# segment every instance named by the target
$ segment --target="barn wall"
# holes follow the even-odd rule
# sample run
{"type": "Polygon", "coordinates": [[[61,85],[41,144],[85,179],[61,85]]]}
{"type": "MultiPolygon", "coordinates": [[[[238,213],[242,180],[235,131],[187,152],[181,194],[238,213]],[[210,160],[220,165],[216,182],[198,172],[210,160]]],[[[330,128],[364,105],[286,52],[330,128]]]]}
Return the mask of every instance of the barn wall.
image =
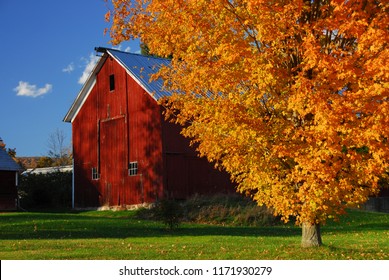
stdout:
{"type": "Polygon", "coordinates": [[[156,198],[161,196],[163,186],[161,142],[161,120],[160,109],[156,103],[125,71],[115,60],[108,58],[96,77],[96,84],[82,108],[73,122],[73,136],[75,171],[75,207],[93,207],[107,205],[117,205],[136,204],[146,202],[153,202],[156,198]],[[138,174],[129,177],[128,168],[130,162],[138,162],[138,174]],[[98,168],[100,179],[92,180],[92,167],[98,168]],[[115,89],[110,91],[110,74],[115,76],[115,89]]]}
{"type": "Polygon", "coordinates": [[[16,172],[14,171],[0,171],[0,210],[14,210],[17,208],[16,205],[17,194],[16,179],[16,172]]]}
{"type": "Polygon", "coordinates": [[[199,158],[194,147],[190,147],[190,140],[183,137],[180,133],[181,127],[175,124],[163,121],[163,141],[164,153],[165,175],[165,185],[166,193],[170,198],[181,199],[187,198],[196,194],[205,195],[210,195],[220,193],[235,193],[234,186],[230,180],[229,176],[226,172],[215,169],[212,163],[210,163],[204,158],[199,158]]]}
{"type": "Polygon", "coordinates": [[[72,124],[72,138],[74,163],[75,203],[75,207],[96,207],[99,203],[99,188],[98,181],[92,179],[92,168],[98,167],[98,142],[97,131],[98,129],[97,114],[96,108],[98,103],[97,96],[97,88],[94,88],[75,119],[72,124]]]}
{"type": "Polygon", "coordinates": [[[152,97],[141,88],[142,87],[129,76],[127,76],[128,100],[129,119],[128,126],[129,131],[128,144],[129,150],[128,152],[129,162],[138,162],[138,175],[134,176],[130,176],[126,179],[136,184],[138,193],[137,201],[144,202],[152,202],[161,197],[163,193],[163,170],[161,124],[161,117],[160,108],[152,97]]]}
{"type": "Polygon", "coordinates": [[[99,182],[99,190],[101,194],[99,205],[119,205],[125,203],[125,178],[127,171],[127,155],[126,138],[128,134],[126,129],[127,117],[125,78],[125,72],[121,67],[117,67],[113,59],[108,58],[98,74],[96,83],[98,98],[97,116],[99,124],[99,128],[98,135],[99,139],[98,143],[99,153],[98,161],[100,177],[99,182]],[[110,89],[110,74],[115,76],[114,90],[110,89]]]}

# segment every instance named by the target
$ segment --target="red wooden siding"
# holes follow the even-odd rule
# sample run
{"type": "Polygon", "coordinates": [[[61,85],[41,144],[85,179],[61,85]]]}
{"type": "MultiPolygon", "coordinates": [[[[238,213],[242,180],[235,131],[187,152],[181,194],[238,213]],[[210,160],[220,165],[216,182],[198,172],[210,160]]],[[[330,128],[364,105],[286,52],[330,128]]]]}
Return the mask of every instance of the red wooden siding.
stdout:
{"type": "Polygon", "coordinates": [[[0,210],[15,210],[16,208],[17,191],[16,182],[16,172],[14,171],[0,171],[0,210]]]}
{"type": "Polygon", "coordinates": [[[93,207],[107,205],[125,205],[152,202],[167,195],[176,198],[184,198],[196,193],[224,192],[233,190],[227,175],[216,170],[204,159],[198,159],[193,149],[189,147],[189,141],[179,134],[179,127],[163,120],[162,107],[126,72],[124,68],[113,59],[108,57],[96,76],[96,83],[72,123],[73,133],[73,145],[75,176],[75,207],[93,207]],[[135,161],[138,165],[138,173],[131,176],[128,171],[129,165],[135,161]],[[101,177],[92,179],[92,168],[96,168],[101,177]],[[115,86],[114,90],[110,90],[110,78],[114,74],[115,86]]]}
{"type": "Polygon", "coordinates": [[[119,117],[117,118],[101,121],[100,130],[100,159],[99,170],[101,175],[100,180],[102,197],[100,203],[102,205],[119,205],[125,197],[124,179],[126,176],[126,165],[127,159],[126,161],[125,140],[125,117],[119,117]]]}
{"type": "Polygon", "coordinates": [[[107,205],[113,205],[134,204],[146,202],[152,202],[158,197],[162,197],[163,178],[162,171],[163,166],[161,142],[161,118],[158,105],[125,71],[116,61],[108,58],[96,78],[96,84],[73,122],[73,137],[75,168],[75,207],[87,207],[107,205]],[[130,162],[138,162],[138,174],[134,176],[128,176],[128,166],[130,162]],[[115,75],[115,89],[110,92],[109,75],[115,75]],[[92,171],[93,167],[98,168],[100,178],[92,181],[92,171]]]}
{"type": "MultiPolygon", "coordinates": [[[[137,201],[142,201],[150,202],[163,196],[163,168],[162,153],[161,118],[160,109],[154,99],[142,89],[140,85],[133,80],[130,76],[127,76],[127,81],[129,93],[128,103],[129,111],[129,162],[138,162],[139,174],[137,177],[140,194],[137,201]]],[[[136,178],[129,177],[134,180],[136,178]]]]}
{"type": "Polygon", "coordinates": [[[164,158],[165,162],[166,192],[170,197],[177,199],[183,199],[195,194],[231,193],[235,191],[227,173],[214,169],[212,164],[208,162],[205,158],[199,158],[193,147],[190,147],[190,141],[182,136],[180,132],[181,127],[171,123],[164,122],[164,158]]]}

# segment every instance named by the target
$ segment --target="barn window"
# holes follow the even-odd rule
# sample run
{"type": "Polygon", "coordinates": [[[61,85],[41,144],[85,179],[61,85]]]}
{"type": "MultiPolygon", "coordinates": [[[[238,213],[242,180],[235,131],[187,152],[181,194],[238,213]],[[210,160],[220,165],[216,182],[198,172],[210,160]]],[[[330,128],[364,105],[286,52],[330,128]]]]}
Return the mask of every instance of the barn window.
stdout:
{"type": "Polygon", "coordinates": [[[92,170],[92,180],[98,180],[100,177],[100,173],[99,175],[98,171],[96,167],[93,167],[92,170]]]}
{"type": "Polygon", "coordinates": [[[111,74],[109,77],[109,81],[110,91],[116,90],[115,89],[115,78],[114,74],[111,74]]]}
{"type": "Polygon", "coordinates": [[[129,163],[128,174],[130,176],[134,176],[138,174],[138,163],[136,160],[135,162],[131,162],[129,163]]]}

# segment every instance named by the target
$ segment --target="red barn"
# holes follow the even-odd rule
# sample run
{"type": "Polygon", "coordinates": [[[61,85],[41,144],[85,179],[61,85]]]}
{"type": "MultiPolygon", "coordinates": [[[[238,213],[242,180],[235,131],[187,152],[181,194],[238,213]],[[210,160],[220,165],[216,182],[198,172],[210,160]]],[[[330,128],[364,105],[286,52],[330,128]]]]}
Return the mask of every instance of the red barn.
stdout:
{"type": "MultiPolygon", "coordinates": [[[[17,210],[17,192],[18,178],[18,174],[22,169],[4,149],[0,146],[0,210],[17,210]]],[[[2,142],[1,138],[0,142],[2,142]]]]}
{"type": "Polygon", "coordinates": [[[122,52],[117,50],[98,48],[103,54],[63,120],[72,123],[72,132],[74,167],[74,207],[90,207],[128,205],[152,202],[162,198],[184,199],[194,194],[206,194],[235,191],[227,174],[217,170],[204,159],[198,158],[194,149],[189,146],[189,141],[180,135],[180,127],[164,120],[162,107],[158,103],[159,99],[170,94],[162,89],[162,80],[149,82],[150,75],[156,72],[160,66],[170,64],[169,60],[122,52]]]}

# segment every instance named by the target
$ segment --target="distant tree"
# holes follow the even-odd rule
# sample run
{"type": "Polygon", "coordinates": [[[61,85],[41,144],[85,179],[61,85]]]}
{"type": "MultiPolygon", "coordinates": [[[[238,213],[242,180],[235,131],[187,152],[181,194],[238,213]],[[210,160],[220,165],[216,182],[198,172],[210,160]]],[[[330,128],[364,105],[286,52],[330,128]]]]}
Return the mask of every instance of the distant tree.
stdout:
{"type": "Polygon", "coordinates": [[[13,158],[17,157],[16,156],[16,148],[6,148],[6,145],[2,139],[0,137],[0,149],[2,149],[6,151],[7,151],[8,154],[13,158]]]}
{"type": "Polygon", "coordinates": [[[37,162],[39,161],[40,157],[18,157],[17,160],[20,165],[23,166],[24,169],[36,168],[37,166],[37,162]]]}
{"type": "Polygon", "coordinates": [[[197,143],[199,154],[229,172],[238,185],[237,190],[249,196],[259,204],[265,204],[286,221],[293,217],[302,228],[302,246],[321,246],[320,225],[345,213],[345,209],[365,203],[370,195],[376,195],[379,191],[378,181],[389,168],[389,80],[389,1],[371,0],[290,0],[261,1],[253,0],[177,1],[155,0],[112,0],[114,7],[109,16],[112,20],[111,37],[114,44],[137,37],[148,46],[150,53],[164,57],[172,55],[171,66],[162,68],[153,78],[164,78],[166,88],[175,93],[166,101],[167,115],[185,127],[182,133],[197,143]]]}
{"type": "Polygon", "coordinates": [[[7,152],[12,158],[16,158],[16,148],[11,149],[13,148],[7,148],[7,152]]]}
{"type": "Polygon", "coordinates": [[[44,157],[40,157],[38,161],[36,166],[37,168],[50,167],[54,166],[54,159],[50,157],[46,156],[42,156],[44,157]]]}
{"type": "Polygon", "coordinates": [[[54,132],[49,135],[48,142],[48,147],[49,149],[48,156],[53,159],[53,161],[52,165],[55,166],[60,166],[73,164],[72,163],[71,149],[68,144],[67,146],[66,143],[66,137],[65,133],[61,130],[57,128],[54,132]]]}

